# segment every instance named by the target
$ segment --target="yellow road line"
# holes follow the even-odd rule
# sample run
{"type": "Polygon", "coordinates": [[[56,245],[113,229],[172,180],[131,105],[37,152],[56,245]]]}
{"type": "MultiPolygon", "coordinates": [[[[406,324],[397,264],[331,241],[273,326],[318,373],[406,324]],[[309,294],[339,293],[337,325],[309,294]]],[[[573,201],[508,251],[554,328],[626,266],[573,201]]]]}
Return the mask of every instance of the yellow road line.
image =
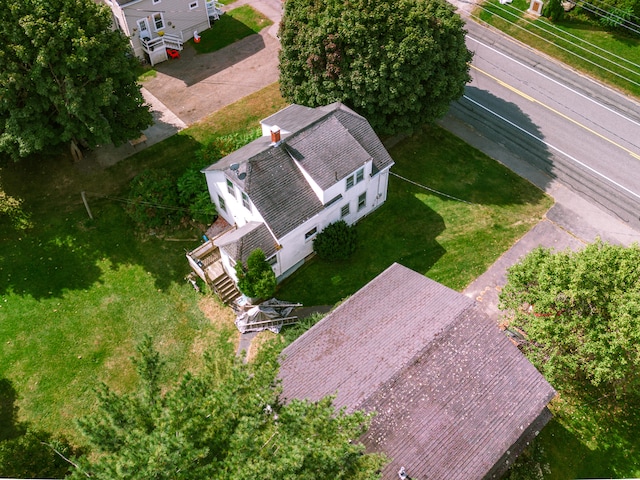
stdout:
{"type": "Polygon", "coordinates": [[[607,137],[582,124],[570,117],[562,113],[525,93],[483,70],[473,65],[469,65],[475,70],[497,82],[500,85],[520,96],[532,102],[542,106],[552,112],[584,129],[590,133],[623,150],[636,159],[640,160],[640,155],[628,149],[607,137]]]}

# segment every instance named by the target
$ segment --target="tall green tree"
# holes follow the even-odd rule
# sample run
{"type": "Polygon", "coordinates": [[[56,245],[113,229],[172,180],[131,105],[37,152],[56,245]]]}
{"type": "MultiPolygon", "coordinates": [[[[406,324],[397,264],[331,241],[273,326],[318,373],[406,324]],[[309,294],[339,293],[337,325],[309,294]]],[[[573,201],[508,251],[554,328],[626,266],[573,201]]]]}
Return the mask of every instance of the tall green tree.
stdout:
{"type": "Polygon", "coordinates": [[[365,449],[357,440],[367,427],[368,419],[363,413],[347,414],[335,411],[329,398],[316,403],[293,401],[287,404],[280,404],[276,383],[277,361],[274,350],[264,354],[254,364],[244,364],[237,360],[227,336],[221,335],[214,349],[205,358],[205,370],[197,375],[186,374],[174,387],[164,391],[160,386],[163,379],[163,362],[149,337],[138,347],[139,355],[135,362],[141,385],[136,393],[119,395],[104,385],[99,391],[97,412],[78,422],[89,441],[94,455],[77,460],[78,467],[69,478],[82,479],[88,475],[96,479],[219,479],[254,480],[258,478],[281,479],[349,479],[364,480],[378,478],[382,457],[375,455],[363,455],[365,449]]]}
{"type": "Polygon", "coordinates": [[[468,64],[473,56],[466,47],[463,22],[452,6],[445,0],[287,0],[279,33],[282,48],[280,54],[280,85],[283,96],[289,101],[313,107],[339,101],[344,103],[366,117],[377,132],[390,134],[410,130],[441,117],[447,111],[449,104],[463,94],[465,84],[470,80],[468,64]]]}
{"type": "Polygon", "coordinates": [[[111,16],[107,7],[90,0],[0,0],[0,38],[3,44],[0,50],[0,152],[4,152],[15,159],[64,143],[85,145],[91,147],[112,142],[117,144],[139,136],[140,131],[151,124],[152,118],[148,108],[145,104],[135,77],[137,60],[132,56],[128,41],[120,32],[111,29],[111,16]]]}
{"type": "Polygon", "coordinates": [[[525,353],[551,382],[561,385],[570,380],[589,383],[619,397],[636,390],[640,383],[640,246],[624,247],[597,241],[578,252],[567,251],[557,252],[539,247],[507,271],[507,282],[500,294],[500,307],[508,312],[511,322],[525,332],[529,342],[524,345],[525,353]]]}

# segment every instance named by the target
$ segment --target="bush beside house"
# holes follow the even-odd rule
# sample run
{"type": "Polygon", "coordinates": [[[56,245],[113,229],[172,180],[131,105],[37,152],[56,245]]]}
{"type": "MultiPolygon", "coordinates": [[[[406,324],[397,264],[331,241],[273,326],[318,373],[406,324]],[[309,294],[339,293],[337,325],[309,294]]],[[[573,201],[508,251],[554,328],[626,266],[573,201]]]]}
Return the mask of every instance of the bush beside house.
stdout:
{"type": "Polygon", "coordinates": [[[238,287],[243,294],[252,299],[264,299],[272,297],[275,292],[277,283],[275,274],[266,259],[264,252],[260,249],[256,249],[248,256],[246,267],[242,262],[238,262],[235,267],[238,280],[238,287]]]}
{"type": "Polygon", "coordinates": [[[330,261],[344,260],[348,258],[355,252],[357,244],[357,234],[355,229],[355,225],[348,225],[344,220],[340,220],[329,225],[317,235],[313,242],[313,247],[316,254],[321,258],[330,261]]]}

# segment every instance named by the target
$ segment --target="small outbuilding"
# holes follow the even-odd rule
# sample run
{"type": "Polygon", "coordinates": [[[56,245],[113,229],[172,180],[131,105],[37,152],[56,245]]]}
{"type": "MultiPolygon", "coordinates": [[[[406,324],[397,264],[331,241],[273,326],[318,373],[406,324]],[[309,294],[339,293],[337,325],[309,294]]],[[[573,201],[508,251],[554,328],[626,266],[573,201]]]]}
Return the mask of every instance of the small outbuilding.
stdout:
{"type": "Polygon", "coordinates": [[[282,353],[280,375],[285,400],[296,398],[316,401],[328,395],[335,395],[335,407],[375,413],[369,430],[361,439],[369,451],[385,453],[391,460],[383,472],[383,479],[396,480],[401,473],[413,479],[469,479],[498,478],[552,417],[547,405],[556,392],[519,350],[481,310],[473,300],[399,264],[393,264],[285,349],[282,353]]]}

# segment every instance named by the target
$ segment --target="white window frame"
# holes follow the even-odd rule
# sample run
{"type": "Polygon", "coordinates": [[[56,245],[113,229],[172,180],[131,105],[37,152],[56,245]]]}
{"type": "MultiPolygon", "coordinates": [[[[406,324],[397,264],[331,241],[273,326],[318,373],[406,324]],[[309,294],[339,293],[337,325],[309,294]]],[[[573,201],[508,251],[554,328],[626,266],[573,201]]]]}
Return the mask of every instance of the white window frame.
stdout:
{"type": "Polygon", "coordinates": [[[248,210],[251,211],[251,204],[248,196],[245,192],[241,192],[243,206],[248,210]]]}
{"type": "Polygon", "coordinates": [[[224,199],[221,195],[218,194],[218,201],[220,209],[226,212],[227,211],[226,206],[224,199]]]}
{"type": "Polygon", "coordinates": [[[358,196],[358,205],[357,210],[360,211],[365,208],[366,208],[366,201],[367,193],[365,190],[365,192],[358,196]]]}
{"type": "Polygon", "coordinates": [[[317,235],[318,231],[317,225],[316,227],[314,227],[310,230],[305,233],[305,242],[309,241],[317,235]]]}
{"type": "Polygon", "coordinates": [[[349,215],[350,213],[350,203],[348,203],[341,207],[341,218],[343,218],[349,215]]]}
{"type": "Polygon", "coordinates": [[[230,195],[235,198],[235,186],[234,184],[231,180],[227,178],[226,180],[227,190],[230,195]]]}
{"type": "Polygon", "coordinates": [[[351,188],[364,180],[364,167],[358,169],[355,173],[347,177],[346,178],[346,190],[349,190],[351,188]]]}
{"type": "Polygon", "coordinates": [[[194,9],[198,8],[198,1],[194,1],[189,4],[189,8],[190,10],[194,10],[194,9]]]}
{"type": "Polygon", "coordinates": [[[165,29],[166,28],[166,24],[164,20],[164,17],[162,12],[157,12],[152,15],[152,21],[154,28],[155,31],[158,32],[165,29]],[[160,21],[161,25],[162,26],[158,26],[158,20],[160,21]]]}

